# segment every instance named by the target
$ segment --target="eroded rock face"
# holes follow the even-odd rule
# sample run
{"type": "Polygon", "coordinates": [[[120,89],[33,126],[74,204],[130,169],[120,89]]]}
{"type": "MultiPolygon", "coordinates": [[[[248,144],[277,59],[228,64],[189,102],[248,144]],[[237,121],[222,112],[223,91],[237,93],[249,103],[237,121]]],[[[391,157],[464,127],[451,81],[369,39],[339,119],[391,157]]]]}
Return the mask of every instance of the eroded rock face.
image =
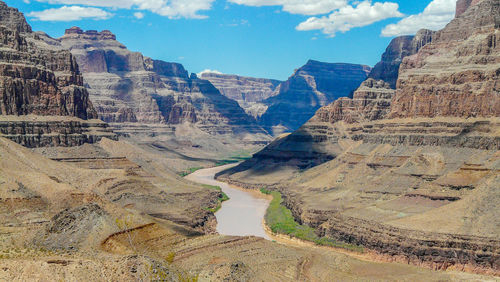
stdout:
{"type": "Polygon", "coordinates": [[[109,129],[106,124],[96,120],[88,121],[97,118],[97,113],[89,99],[88,91],[84,86],[82,77],[75,59],[70,52],[61,48],[57,41],[42,33],[33,33],[22,14],[16,9],[10,8],[5,3],[0,2],[0,66],[0,136],[8,138],[27,147],[58,146],[77,146],[86,143],[94,143],[105,137],[117,139],[116,135],[109,129]]]}
{"type": "Polygon", "coordinates": [[[343,98],[319,110],[316,115],[298,130],[273,142],[251,159],[218,177],[251,188],[266,187],[280,191],[297,221],[315,228],[319,234],[362,246],[388,256],[392,259],[440,269],[455,267],[499,273],[499,242],[500,222],[498,218],[500,171],[499,155],[500,141],[499,72],[500,68],[499,29],[500,2],[491,0],[473,1],[463,7],[463,1],[459,1],[458,16],[442,30],[432,35],[432,42],[425,45],[414,55],[403,58],[395,91],[381,81],[367,80],[354,94],[352,99],[343,98]]]}
{"type": "Polygon", "coordinates": [[[238,102],[241,107],[245,109],[246,112],[256,118],[260,117],[267,109],[267,105],[260,102],[279,93],[275,91],[281,82],[281,81],[269,79],[245,77],[234,75],[230,75],[215,73],[203,73],[201,78],[208,80],[225,96],[238,102]]]}
{"type": "Polygon", "coordinates": [[[361,85],[354,93],[352,98],[340,98],[333,103],[318,110],[313,118],[319,121],[334,123],[338,121],[344,121],[348,123],[353,123],[365,121],[377,120],[385,118],[390,111],[390,102],[395,92],[388,83],[381,80],[377,81],[370,78],[361,84],[361,85]]]}
{"type": "Polygon", "coordinates": [[[380,62],[376,64],[372,71],[370,72],[369,77],[378,80],[382,80],[388,82],[392,88],[396,88],[396,82],[398,78],[399,67],[405,57],[415,54],[424,46],[431,41],[434,33],[433,31],[422,29],[414,36],[402,36],[394,38],[389,45],[384,53],[380,62]]]}
{"type": "Polygon", "coordinates": [[[435,117],[439,116],[472,117],[492,117],[500,115],[500,31],[498,26],[500,11],[500,2],[493,0],[486,0],[469,7],[466,11],[440,31],[435,34],[431,43],[422,48],[418,54],[405,58],[401,66],[398,87],[391,111],[391,117],[435,117]]]}
{"type": "Polygon", "coordinates": [[[83,119],[90,119],[98,117],[88,97],[88,93],[84,86],[76,61],[70,52],[61,49],[48,44],[36,34],[32,33],[22,14],[15,9],[7,7],[4,2],[0,2],[0,32],[1,42],[0,59],[2,63],[0,69],[0,115],[25,115],[29,114],[42,115],[73,116],[83,119]]]}
{"type": "Polygon", "coordinates": [[[264,101],[269,107],[259,120],[259,123],[265,127],[269,132],[273,132],[275,135],[285,132],[293,131],[313,116],[315,111],[341,97],[347,96],[359,86],[366,78],[371,69],[367,66],[348,64],[338,64],[324,63],[310,60],[307,64],[300,68],[285,82],[281,84],[277,90],[278,94],[269,98],[264,101]]]}
{"type": "Polygon", "coordinates": [[[181,64],[165,62],[145,57],[140,53],[129,51],[124,45],[117,41],[115,36],[109,31],[84,31],[76,27],[67,30],[65,35],[59,40],[63,46],[71,50],[81,66],[85,80],[100,117],[104,121],[112,123],[138,123],[176,125],[187,123],[192,124],[211,134],[238,134],[243,132],[266,135],[265,131],[258,126],[253,118],[247,115],[237,102],[222,95],[209,81],[190,76],[181,64]]]}

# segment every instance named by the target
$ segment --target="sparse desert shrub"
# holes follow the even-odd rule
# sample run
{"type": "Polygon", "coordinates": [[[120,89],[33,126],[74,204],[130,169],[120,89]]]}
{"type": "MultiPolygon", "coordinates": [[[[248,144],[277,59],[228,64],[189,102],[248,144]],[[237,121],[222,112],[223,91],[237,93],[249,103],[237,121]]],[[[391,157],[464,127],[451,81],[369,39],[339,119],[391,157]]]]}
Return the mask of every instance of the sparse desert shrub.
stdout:
{"type": "Polygon", "coordinates": [[[263,188],[260,191],[265,194],[272,195],[273,199],[270,204],[265,216],[266,223],[274,233],[284,234],[304,240],[313,242],[319,245],[343,248],[354,251],[362,252],[363,248],[359,246],[340,242],[327,237],[320,237],[316,234],[314,229],[306,225],[302,225],[296,222],[292,214],[291,210],[282,205],[283,200],[281,194],[276,191],[269,191],[263,188]]]}
{"type": "Polygon", "coordinates": [[[203,169],[203,167],[191,167],[193,168],[188,168],[188,169],[178,174],[182,177],[184,177],[192,173],[193,173],[198,170],[203,169]]]}
{"type": "Polygon", "coordinates": [[[222,206],[222,202],[226,201],[230,199],[222,190],[219,186],[208,185],[206,184],[202,184],[202,186],[208,189],[211,189],[219,191],[220,193],[219,192],[218,202],[216,206],[211,208],[205,208],[205,210],[207,210],[213,213],[217,212],[221,207],[222,206]]]}
{"type": "Polygon", "coordinates": [[[165,260],[168,264],[172,264],[175,258],[175,254],[176,256],[175,252],[170,252],[166,255],[165,260]]]}

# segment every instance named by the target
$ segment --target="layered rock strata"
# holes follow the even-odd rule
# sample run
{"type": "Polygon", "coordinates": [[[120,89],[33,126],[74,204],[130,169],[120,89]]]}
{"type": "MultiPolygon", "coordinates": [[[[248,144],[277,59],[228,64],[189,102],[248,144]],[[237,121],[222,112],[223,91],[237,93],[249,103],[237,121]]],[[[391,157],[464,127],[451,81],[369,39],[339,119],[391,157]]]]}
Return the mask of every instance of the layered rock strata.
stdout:
{"type": "Polygon", "coordinates": [[[4,3],[0,1],[0,35],[1,39],[0,62],[0,134],[19,143],[29,147],[50,146],[71,146],[80,145],[87,142],[92,143],[103,137],[116,138],[111,131],[107,129],[107,125],[96,120],[92,121],[86,121],[97,118],[97,114],[91,103],[76,61],[71,53],[48,41],[41,38],[41,34],[37,34],[32,32],[23,15],[17,10],[9,7],[4,3]]]}
{"type": "Polygon", "coordinates": [[[430,30],[422,29],[414,36],[402,36],[394,38],[390,43],[383,55],[380,62],[376,64],[368,76],[376,80],[382,80],[390,84],[391,88],[395,89],[399,71],[399,68],[404,58],[415,54],[424,46],[431,41],[435,32],[430,30]]]}
{"type": "Polygon", "coordinates": [[[216,73],[209,73],[205,72],[201,76],[202,79],[208,80],[225,96],[238,102],[241,107],[249,114],[256,118],[258,118],[266,111],[268,106],[260,102],[268,98],[278,94],[275,90],[280,85],[281,81],[269,79],[246,77],[241,76],[216,73]]]}
{"type": "Polygon", "coordinates": [[[0,116],[0,137],[7,138],[26,147],[31,148],[53,146],[60,146],[64,147],[79,146],[88,143],[95,143],[99,141],[103,138],[107,138],[117,140],[118,138],[115,133],[111,130],[107,124],[99,120],[83,120],[75,118],[62,118],[55,116],[48,117],[40,116],[21,116],[17,117],[9,116],[0,116]]]}
{"type": "Polygon", "coordinates": [[[269,106],[267,110],[259,119],[259,123],[270,132],[272,132],[277,135],[283,132],[289,132],[297,129],[304,123],[314,115],[315,111],[341,97],[347,96],[359,86],[366,78],[371,69],[370,67],[361,65],[345,64],[336,64],[326,63],[310,60],[307,64],[300,68],[285,82],[280,85],[277,90],[278,94],[265,100],[264,103],[269,106]]]}
{"type": "Polygon", "coordinates": [[[333,103],[318,110],[313,118],[321,121],[333,123],[339,121],[344,121],[348,123],[354,123],[358,122],[382,119],[390,112],[390,104],[396,90],[390,88],[390,84],[381,80],[377,81],[370,78],[361,84],[361,85],[354,93],[352,99],[347,97],[338,99],[333,103]]]}
{"type": "Polygon", "coordinates": [[[255,188],[266,186],[280,191],[297,221],[313,227],[322,235],[364,246],[392,259],[440,269],[451,268],[500,273],[500,243],[499,196],[500,178],[500,121],[498,79],[500,51],[498,44],[500,5],[499,1],[481,0],[462,6],[464,1],[458,1],[457,17],[443,29],[432,36],[432,42],[425,45],[414,55],[405,57],[402,62],[396,90],[386,97],[383,93],[390,90],[381,82],[369,80],[353,95],[353,99],[342,99],[318,111],[314,117],[294,133],[278,139],[245,163],[220,175],[221,179],[255,188]]]}
{"type": "Polygon", "coordinates": [[[435,34],[431,43],[422,48],[417,54],[404,59],[400,71],[398,86],[391,110],[391,117],[426,117],[449,116],[468,118],[469,117],[494,117],[500,115],[500,29],[500,2],[491,0],[483,0],[471,6],[444,29],[435,34]]]}
{"type": "Polygon", "coordinates": [[[194,75],[189,76],[187,71],[180,64],[166,62],[145,57],[141,53],[129,51],[125,46],[116,40],[116,36],[107,30],[101,32],[93,31],[84,31],[76,27],[67,30],[65,35],[59,39],[61,45],[71,50],[80,65],[83,72],[84,78],[101,119],[114,124],[123,129],[122,123],[163,124],[169,126],[189,123],[204,131],[214,135],[224,134],[235,135],[243,134],[254,135],[255,139],[267,139],[265,131],[257,125],[254,119],[246,114],[237,102],[224,96],[207,80],[199,79],[194,75]]]}

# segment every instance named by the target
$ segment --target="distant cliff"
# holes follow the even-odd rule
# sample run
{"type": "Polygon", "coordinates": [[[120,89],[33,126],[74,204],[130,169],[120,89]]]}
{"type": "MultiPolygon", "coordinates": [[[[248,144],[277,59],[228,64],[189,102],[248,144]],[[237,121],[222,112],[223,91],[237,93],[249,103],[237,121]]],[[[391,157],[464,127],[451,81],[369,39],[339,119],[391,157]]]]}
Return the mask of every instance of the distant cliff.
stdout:
{"type": "Polygon", "coordinates": [[[67,29],[64,36],[59,39],[62,45],[71,50],[79,63],[91,96],[101,119],[111,123],[142,123],[176,125],[186,123],[194,125],[211,134],[236,134],[245,133],[266,135],[265,131],[257,125],[255,119],[247,115],[237,102],[224,96],[207,80],[199,79],[194,75],[190,76],[181,64],[166,62],[145,57],[141,53],[129,51],[125,46],[116,40],[116,36],[109,31],[84,31],[77,27],[67,29]]]}
{"type": "Polygon", "coordinates": [[[297,70],[287,81],[282,83],[276,91],[276,95],[263,101],[268,107],[267,111],[260,117],[259,122],[265,128],[276,135],[282,132],[288,132],[296,129],[314,115],[315,111],[341,97],[347,96],[359,86],[366,78],[371,68],[363,65],[326,63],[310,60],[307,64],[297,70]]]}
{"type": "Polygon", "coordinates": [[[279,93],[275,92],[281,81],[269,79],[246,77],[235,75],[231,75],[215,73],[203,73],[200,78],[208,80],[224,95],[238,102],[242,108],[244,108],[246,112],[256,118],[260,117],[267,109],[267,105],[259,102],[279,93]]]}

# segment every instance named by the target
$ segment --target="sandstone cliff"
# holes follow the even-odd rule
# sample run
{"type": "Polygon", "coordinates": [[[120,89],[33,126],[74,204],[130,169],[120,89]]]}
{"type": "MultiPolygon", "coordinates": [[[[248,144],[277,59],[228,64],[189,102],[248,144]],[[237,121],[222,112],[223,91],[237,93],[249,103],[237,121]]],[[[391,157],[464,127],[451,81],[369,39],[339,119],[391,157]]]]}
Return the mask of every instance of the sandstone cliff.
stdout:
{"type": "Polygon", "coordinates": [[[97,114],[93,107],[75,59],[70,52],[41,38],[42,34],[33,33],[22,14],[16,9],[8,7],[5,3],[0,2],[0,73],[0,110],[1,120],[0,133],[13,140],[30,147],[45,146],[64,146],[79,145],[85,142],[94,142],[104,136],[114,138],[112,133],[106,129],[107,125],[97,121],[87,122],[83,120],[98,118],[97,114]],[[46,119],[39,116],[50,116],[50,125],[35,120],[46,119]],[[97,129],[82,133],[81,127],[97,129]],[[13,117],[29,115],[38,116],[40,118],[32,117],[13,117]]]}
{"type": "Polygon", "coordinates": [[[315,111],[341,97],[347,96],[359,86],[366,78],[371,68],[367,66],[348,64],[336,64],[326,63],[310,60],[307,64],[297,70],[287,81],[282,83],[276,90],[278,94],[263,101],[268,107],[267,111],[260,117],[259,122],[265,128],[276,135],[285,132],[293,131],[313,116],[315,111]]]}
{"type": "Polygon", "coordinates": [[[230,75],[215,73],[203,73],[201,78],[208,80],[225,96],[238,102],[241,107],[250,115],[258,119],[267,109],[267,105],[260,102],[279,93],[275,91],[281,82],[281,81],[269,79],[245,77],[234,75],[230,75]]]}
{"type": "Polygon", "coordinates": [[[445,28],[434,35],[431,44],[427,44],[415,55],[405,58],[401,66],[398,86],[391,111],[391,117],[434,117],[438,116],[473,117],[494,117],[500,115],[500,58],[499,54],[500,50],[500,2],[494,0],[472,1],[470,7],[451,22],[445,28]]]}
{"type": "Polygon", "coordinates": [[[160,124],[177,126],[184,123],[191,124],[200,129],[213,135],[237,135],[241,134],[254,135],[255,140],[267,140],[266,133],[258,126],[253,118],[247,115],[237,102],[222,95],[209,81],[197,78],[196,75],[188,76],[188,72],[180,64],[161,61],[148,58],[137,52],[131,52],[122,44],[116,40],[116,36],[107,30],[101,32],[93,31],[84,31],[76,27],[67,30],[65,35],[59,40],[64,47],[70,49],[81,66],[86,84],[89,88],[90,95],[102,120],[112,123],[116,128],[122,123],[160,124]]]}
{"type": "Polygon", "coordinates": [[[500,139],[499,83],[500,55],[499,43],[500,17],[499,2],[494,0],[458,1],[456,18],[442,30],[432,35],[432,42],[425,45],[415,54],[403,58],[395,91],[382,81],[368,80],[354,93],[353,99],[344,98],[319,110],[313,118],[292,134],[278,139],[245,163],[218,176],[220,178],[252,188],[268,187],[280,191],[286,199],[284,204],[291,209],[297,221],[316,228],[318,234],[364,246],[394,260],[441,269],[453,268],[500,273],[500,222],[499,209],[500,165],[499,161],[500,139]]]}
{"type": "Polygon", "coordinates": [[[361,84],[361,85],[353,94],[353,98],[340,98],[333,103],[318,110],[313,118],[320,121],[334,123],[338,121],[343,121],[350,123],[383,119],[390,111],[391,100],[395,92],[388,83],[382,80],[377,81],[371,78],[361,84]]]}
{"type": "Polygon", "coordinates": [[[414,36],[402,36],[394,38],[390,43],[382,57],[381,61],[377,63],[370,73],[368,77],[378,80],[382,80],[390,84],[391,88],[395,88],[400,65],[405,57],[416,54],[421,48],[431,41],[434,33],[433,31],[422,29],[414,36]]]}

